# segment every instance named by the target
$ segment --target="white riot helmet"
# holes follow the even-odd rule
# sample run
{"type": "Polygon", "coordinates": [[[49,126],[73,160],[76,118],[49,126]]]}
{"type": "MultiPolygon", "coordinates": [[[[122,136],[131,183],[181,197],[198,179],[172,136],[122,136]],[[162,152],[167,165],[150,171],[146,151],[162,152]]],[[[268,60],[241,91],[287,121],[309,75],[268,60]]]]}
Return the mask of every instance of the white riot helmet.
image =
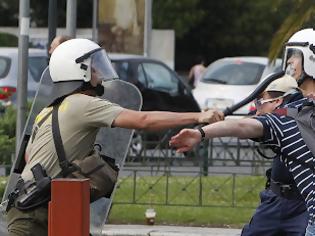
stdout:
{"type": "Polygon", "coordinates": [[[283,70],[288,74],[296,78],[299,84],[302,84],[306,77],[311,77],[309,78],[315,79],[315,31],[311,28],[307,28],[309,29],[304,29],[297,32],[289,39],[285,46],[285,51],[283,61],[283,70]],[[300,67],[301,72],[297,71],[300,69],[293,63],[290,63],[290,61],[293,58],[300,60],[300,67]]]}
{"type": "Polygon", "coordinates": [[[50,75],[54,83],[55,89],[55,99],[71,93],[82,86],[83,82],[90,82],[92,74],[103,81],[110,80],[118,78],[118,76],[111,64],[105,50],[91,40],[85,39],[71,39],[59,45],[52,53],[49,64],[50,75]]]}

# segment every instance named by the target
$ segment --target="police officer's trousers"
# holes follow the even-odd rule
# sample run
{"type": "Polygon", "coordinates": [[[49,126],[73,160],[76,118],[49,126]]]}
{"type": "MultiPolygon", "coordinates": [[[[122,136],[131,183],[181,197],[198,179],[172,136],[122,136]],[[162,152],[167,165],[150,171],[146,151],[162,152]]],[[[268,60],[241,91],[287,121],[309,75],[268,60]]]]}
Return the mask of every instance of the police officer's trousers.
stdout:
{"type": "Polygon", "coordinates": [[[7,219],[9,236],[48,236],[48,211],[47,207],[39,207],[33,210],[25,211],[21,211],[13,207],[9,211],[7,215],[7,219]]]}
{"type": "Polygon", "coordinates": [[[308,213],[303,199],[297,200],[289,200],[285,198],[278,196],[270,190],[268,189],[260,192],[261,203],[256,210],[249,224],[245,225],[242,232],[241,236],[304,236],[306,227],[308,223],[308,213]]]}

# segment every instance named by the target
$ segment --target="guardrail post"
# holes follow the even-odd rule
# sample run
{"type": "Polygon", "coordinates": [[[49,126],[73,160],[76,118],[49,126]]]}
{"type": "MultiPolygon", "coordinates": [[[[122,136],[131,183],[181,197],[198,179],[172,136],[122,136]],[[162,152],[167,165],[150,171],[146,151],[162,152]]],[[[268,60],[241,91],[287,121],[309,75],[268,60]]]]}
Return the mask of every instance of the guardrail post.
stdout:
{"type": "Polygon", "coordinates": [[[87,179],[52,179],[51,194],[51,200],[49,203],[48,232],[48,236],[88,236],[89,234],[90,209],[89,206],[90,201],[89,180],[87,179]]]}

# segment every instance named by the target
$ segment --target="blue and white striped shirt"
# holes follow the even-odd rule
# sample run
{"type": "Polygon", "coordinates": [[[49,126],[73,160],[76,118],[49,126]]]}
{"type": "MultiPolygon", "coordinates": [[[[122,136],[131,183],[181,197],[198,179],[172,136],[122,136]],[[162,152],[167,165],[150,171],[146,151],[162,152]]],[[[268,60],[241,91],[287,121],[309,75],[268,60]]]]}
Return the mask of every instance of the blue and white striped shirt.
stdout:
{"type": "MultiPolygon", "coordinates": [[[[306,145],[297,126],[297,124],[293,118],[287,116],[275,114],[267,114],[254,117],[253,118],[261,122],[264,127],[264,133],[263,137],[255,141],[258,141],[269,146],[278,153],[280,154],[280,158],[286,165],[293,176],[297,187],[304,199],[309,213],[311,222],[315,222],[315,195],[314,156],[306,145]]],[[[301,100],[288,104],[287,107],[300,107],[305,99],[301,99],[301,100]]]]}

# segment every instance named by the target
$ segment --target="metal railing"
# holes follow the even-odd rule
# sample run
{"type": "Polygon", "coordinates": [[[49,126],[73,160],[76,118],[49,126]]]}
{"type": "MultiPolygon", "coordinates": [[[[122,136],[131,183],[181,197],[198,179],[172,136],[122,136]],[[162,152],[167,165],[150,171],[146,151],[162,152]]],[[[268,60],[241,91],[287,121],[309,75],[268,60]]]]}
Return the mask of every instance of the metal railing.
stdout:
{"type": "Polygon", "coordinates": [[[118,188],[114,200],[114,204],[136,204],[159,205],[199,206],[240,207],[245,207],[252,208],[257,206],[259,200],[258,195],[265,185],[265,170],[271,166],[271,160],[263,158],[257,151],[258,147],[266,156],[272,156],[271,151],[250,140],[242,140],[235,138],[217,138],[206,141],[202,143],[192,151],[184,154],[179,154],[169,148],[168,143],[171,136],[179,130],[170,130],[157,137],[147,133],[136,133],[126,161],[124,169],[120,176],[118,188]]]}
{"type": "Polygon", "coordinates": [[[129,151],[126,162],[126,165],[136,166],[134,165],[143,166],[151,165],[158,166],[184,166],[189,163],[194,166],[198,166],[202,165],[205,171],[208,166],[242,166],[261,167],[270,166],[271,161],[260,156],[257,151],[258,148],[268,156],[272,156],[267,149],[265,149],[253,141],[247,140],[241,140],[237,138],[217,138],[205,141],[192,151],[184,154],[178,154],[168,146],[168,142],[171,136],[179,130],[171,130],[159,136],[150,136],[150,134],[144,132],[136,133],[129,151]]]}
{"type": "Polygon", "coordinates": [[[226,207],[238,207],[251,208],[256,207],[259,200],[258,195],[265,185],[265,177],[233,173],[228,174],[224,173],[212,173],[208,176],[204,176],[202,171],[198,172],[178,171],[174,170],[170,171],[158,171],[125,169],[120,176],[114,199],[114,204],[166,205],[171,206],[226,207]]]}

